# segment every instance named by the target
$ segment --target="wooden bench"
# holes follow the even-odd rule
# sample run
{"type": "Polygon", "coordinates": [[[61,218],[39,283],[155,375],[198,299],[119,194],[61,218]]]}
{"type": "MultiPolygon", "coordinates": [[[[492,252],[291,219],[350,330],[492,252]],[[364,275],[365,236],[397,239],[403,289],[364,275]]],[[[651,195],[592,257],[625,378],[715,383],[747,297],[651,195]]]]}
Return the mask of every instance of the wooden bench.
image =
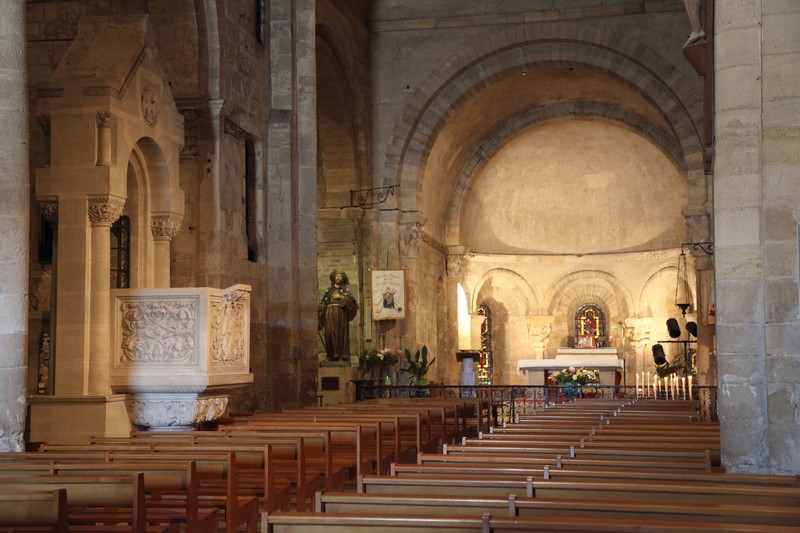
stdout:
{"type": "Polygon", "coordinates": [[[69,531],[66,488],[44,491],[0,492],[0,531],[22,528],[34,528],[53,533],[65,533],[69,531]]]}
{"type": "Polygon", "coordinates": [[[452,454],[419,454],[418,459],[418,464],[451,464],[500,466],[517,467],[535,467],[554,466],[558,468],[631,468],[651,472],[710,472],[710,464],[703,462],[659,459],[655,460],[641,459],[626,459],[622,457],[613,457],[609,458],[599,457],[567,456],[544,454],[540,456],[531,455],[523,456],[456,453],[452,454]]]}
{"type": "Polygon", "coordinates": [[[417,515],[438,515],[469,516],[487,512],[495,516],[557,517],[561,516],[648,521],[657,520],[700,522],[721,522],[767,526],[797,526],[800,522],[800,509],[795,508],[742,505],[707,505],[665,502],[627,502],[607,501],[600,504],[595,501],[531,498],[474,496],[475,497],[417,495],[333,493],[316,493],[314,510],[321,513],[417,515]]]}
{"type": "MultiPolygon", "coordinates": [[[[101,476],[142,473],[145,491],[147,523],[152,524],[172,523],[184,525],[187,533],[217,533],[219,517],[217,509],[200,509],[199,504],[199,480],[194,462],[169,462],[154,464],[146,461],[110,463],[100,461],[60,463],[56,461],[42,462],[33,462],[22,459],[18,462],[5,461],[0,464],[0,482],[3,477],[27,475],[62,475],[101,476]],[[163,494],[169,494],[171,498],[164,498],[163,494]]],[[[73,523],[86,522],[94,522],[98,514],[108,521],[115,517],[108,509],[94,510],[71,514],[70,518],[73,523]]],[[[121,519],[125,519],[126,511],[120,511],[121,519]]]]}
{"type": "Polygon", "coordinates": [[[655,474],[651,471],[634,469],[623,465],[613,468],[590,467],[586,468],[560,468],[553,465],[497,465],[458,463],[431,463],[418,465],[402,464],[392,464],[389,475],[469,477],[533,477],[539,479],[574,480],[590,479],[649,480],[656,478],[660,481],[676,481],[696,483],[716,483],[794,487],[800,487],[800,476],[745,474],[726,474],[693,471],[683,472],[665,470],[655,474]]]}
{"type": "Polygon", "coordinates": [[[800,507],[800,488],[793,487],[720,483],[699,483],[688,481],[659,481],[655,475],[653,480],[629,479],[586,479],[576,480],[542,479],[511,477],[504,478],[431,476],[390,476],[364,476],[358,480],[358,492],[391,494],[482,495],[506,496],[513,494],[520,496],[552,498],[607,500],[644,501],[658,502],[663,501],[716,504],[749,504],[800,507]]]}
{"type": "MultiPolygon", "coordinates": [[[[475,516],[413,516],[382,514],[371,515],[328,513],[279,513],[263,515],[262,531],[266,533],[383,533],[389,531],[469,532],[484,533],[510,531],[559,531],[612,532],[621,533],[646,531],[656,533],[702,531],[717,532],[721,531],[736,532],[764,533],[764,525],[739,524],[723,522],[698,522],[651,520],[644,527],[641,520],[630,520],[594,518],[578,518],[566,516],[552,517],[523,517],[493,516],[489,513],[475,516]]],[[[770,526],[769,531],[773,533],[796,532],[796,527],[770,526]]]]}
{"type": "MultiPolygon", "coordinates": [[[[257,496],[243,492],[239,487],[238,461],[236,452],[226,448],[212,449],[178,445],[161,447],[157,449],[149,446],[109,445],[94,445],[43,445],[41,452],[8,455],[25,458],[30,461],[45,461],[50,460],[67,461],[71,460],[80,462],[92,459],[98,461],[156,461],[161,462],[196,461],[200,483],[200,501],[208,503],[224,511],[226,530],[230,533],[236,532],[241,525],[246,525],[249,531],[257,531],[259,504],[257,496]]],[[[262,457],[269,452],[261,446],[260,450],[262,457]]],[[[4,460],[7,454],[0,454],[0,461],[4,460]]]]}
{"type": "Polygon", "coordinates": [[[2,481],[2,492],[38,492],[65,489],[67,497],[70,532],[74,529],[71,522],[74,509],[83,511],[89,508],[111,508],[107,521],[99,512],[91,525],[84,524],[80,530],[106,532],[112,532],[116,530],[104,522],[109,521],[113,524],[124,524],[128,532],[139,533],[168,532],[177,531],[177,525],[148,526],[145,505],[145,494],[143,474],[94,476],[88,475],[61,475],[3,476],[2,481]]]}
{"type": "Polygon", "coordinates": [[[175,446],[188,446],[200,449],[234,450],[239,452],[241,481],[240,485],[251,488],[266,499],[265,508],[270,511],[285,507],[288,502],[289,491],[293,487],[296,494],[296,507],[302,511],[320,485],[321,479],[326,482],[326,489],[332,490],[344,484],[345,474],[344,467],[335,465],[330,433],[319,431],[282,432],[278,435],[261,432],[227,432],[205,431],[167,432],[138,432],[129,439],[105,440],[105,445],[118,442],[160,450],[168,450],[175,446]],[[266,459],[263,453],[263,446],[269,446],[271,453],[269,474],[263,473],[266,459]],[[262,474],[265,478],[262,483],[258,479],[262,474]]]}
{"type": "Polygon", "coordinates": [[[572,446],[568,448],[524,446],[506,446],[502,445],[488,446],[475,446],[454,445],[443,448],[443,454],[506,455],[520,457],[581,457],[614,458],[669,462],[680,461],[684,464],[694,462],[698,468],[711,470],[711,453],[707,450],[670,450],[669,454],[660,455],[656,454],[650,449],[643,449],[631,448],[627,449],[572,446]]]}
{"type": "Polygon", "coordinates": [[[216,431],[227,432],[247,431],[273,427],[285,427],[298,423],[323,427],[332,421],[338,424],[352,424],[361,425],[367,428],[374,425],[376,434],[374,441],[366,431],[362,443],[366,454],[376,457],[375,472],[380,473],[386,472],[391,461],[402,461],[409,458],[420,436],[420,417],[412,415],[406,416],[355,414],[344,412],[335,414],[297,414],[290,417],[280,414],[269,416],[239,416],[219,424],[216,431]]]}

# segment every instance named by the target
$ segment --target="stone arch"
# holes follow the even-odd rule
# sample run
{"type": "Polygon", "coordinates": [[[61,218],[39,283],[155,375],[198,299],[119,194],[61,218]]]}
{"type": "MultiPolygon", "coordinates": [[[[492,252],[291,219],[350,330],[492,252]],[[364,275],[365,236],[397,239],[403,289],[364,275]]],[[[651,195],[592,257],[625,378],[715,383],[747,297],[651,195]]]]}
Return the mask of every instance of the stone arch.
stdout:
{"type": "Polygon", "coordinates": [[[150,230],[150,209],[149,194],[150,188],[147,177],[147,168],[146,159],[139,147],[135,146],[128,161],[126,202],[124,214],[128,215],[131,219],[132,232],[131,239],[131,288],[152,286],[152,236],[150,230]]]}
{"type": "Polygon", "coordinates": [[[400,207],[404,210],[415,210],[422,203],[426,162],[438,133],[453,110],[492,83],[522,69],[547,65],[579,65],[585,68],[600,70],[631,86],[647,97],[666,119],[681,149],[683,163],[695,203],[705,203],[705,179],[702,163],[702,147],[697,128],[701,107],[701,95],[664,59],[637,40],[605,29],[594,33],[587,25],[568,23],[536,27],[536,36],[525,30],[509,30],[455,54],[442,67],[423,82],[402,113],[387,147],[384,178],[385,184],[400,183],[400,207]]]}
{"type": "Polygon", "coordinates": [[[567,117],[590,117],[615,123],[637,132],[659,148],[682,173],[686,173],[686,163],[683,157],[683,149],[673,136],[658,125],[638,114],[595,102],[579,102],[538,108],[519,115],[485,138],[481,144],[465,162],[454,184],[452,196],[447,208],[446,233],[446,245],[460,245],[460,215],[470,184],[497,152],[519,133],[547,122],[567,117]]]}
{"type": "Polygon", "coordinates": [[[316,7],[316,41],[318,152],[318,167],[332,172],[321,172],[318,181],[318,197],[320,201],[332,199],[336,205],[319,205],[319,207],[342,207],[350,204],[350,190],[372,187],[369,168],[369,128],[363,108],[369,102],[362,82],[368,75],[368,66],[355,60],[360,55],[351,51],[353,44],[344,39],[340,28],[346,26],[345,15],[327,3],[318,3],[316,7]],[[319,190],[324,186],[328,190],[319,190]]]}
{"type": "MultiPolygon", "coordinates": [[[[655,304],[660,303],[663,310],[674,309],[676,314],[678,309],[674,306],[675,286],[677,280],[678,270],[676,265],[663,265],[650,273],[642,285],[638,299],[638,308],[637,312],[640,317],[651,317],[658,314],[659,309],[652,309],[655,304]],[[653,300],[657,295],[666,298],[660,302],[653,300]]],[[[695,282],[693,278],[694,269],[692,266],[689,270],[689,299],[693,303],[690,309],[694,313],[696,304],[695,293],[693,289],[695,282]]]]}
{"type": "Polygon", "coordinates": [[[563,277],[554,284],[545,300],[548,314],[564,319],[568,319],[568,328],[573,328],[572,321],[572,314],[581,304],[589,302],[595,303],[604,308],[608,320],[628,317],[633,307],[632,299],[628,291],[619,281],[616,277],[606,272],[595,270],[581,270],[563,277]]]}
{"type": "Polygon", "coordinates": [[[486,302],[499,302],[509,315],[527,316],[535,313],[538,306],[538,299],[533,288],[523,276],[513,270],[502,268],[494,268],[485,273],[477,284],[475,289],[470,299],[470,312],[476,312],[480,304],[486,302]]]}

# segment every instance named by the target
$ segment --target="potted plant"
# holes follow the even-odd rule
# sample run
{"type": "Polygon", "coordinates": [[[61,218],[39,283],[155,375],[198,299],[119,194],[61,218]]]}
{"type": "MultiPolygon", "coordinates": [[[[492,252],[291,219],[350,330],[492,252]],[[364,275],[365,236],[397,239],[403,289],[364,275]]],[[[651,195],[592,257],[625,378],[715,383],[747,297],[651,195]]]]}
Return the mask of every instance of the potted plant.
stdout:
{"type": "Polygon", "coordinates": [[[405,348],[405,359],[407,363],[407,368],[403,370],[415,376],[417,386],[424,387],[429,383],[425,377],[431,367],[434,363],[436,359],[435,357],[428,361],[428,350],[426,345],[423,345],[422,350],[417,350],[413,358],[409,350],[405,348]]]}

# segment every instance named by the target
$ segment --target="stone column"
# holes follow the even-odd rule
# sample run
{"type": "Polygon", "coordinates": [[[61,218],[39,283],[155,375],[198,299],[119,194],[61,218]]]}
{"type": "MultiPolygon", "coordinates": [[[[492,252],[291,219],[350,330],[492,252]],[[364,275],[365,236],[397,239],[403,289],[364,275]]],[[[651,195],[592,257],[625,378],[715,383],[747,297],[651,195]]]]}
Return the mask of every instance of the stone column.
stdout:
{"type": "Polygon", "coordinates": [[[100,112],[96,114],[96,120],[98,131],[97,162],[95,163],[99,166],[113,166],[113,130],[116,126],[116,119],[108,112],[100,112]]]}
{"type": "Polygon", "coordinates": [[[180,229],[182,220],[179,216],[172,214],[165,215],[155,215],[151,217],[151,231],[154,238],[154,287],[159,288],[168,288],[171,284],[171,264],[170,260],[171,242],[180,229]]]}
{"type": "Polygon", "coordinates": [[[124,200],[108,195],[101,195],[88,197],[88,214],[91,225],[91,258],[90,263],[91,279],[90,318],[90,346],[88,384],[88,393],[96,395],[110,394],[111,390],[109,384],[110,353],[110,226],[121,216],[124,206],[124,200]]]}
{"type": "Polygon", "coordinates": [[[0,451],[20,451],[24,448],[23,437],[25,418],[27,336],[29,225],[28,125],[25,25],[25,2],[21,0],[4,1],[0,26],[0,84],[3,88],[0,103],[0,147],[3,155],[0,159],[0,343],[4,347],[0,352],[0,451]]]}
{"type": "Polygon", "coordinates": [[[717,2],[715,6],[715,109],[714,200],[716,290],[717,304],[716,326],[718,351],[719,409],[722,465],[728,471],[762,473],[769,471],[769,416],[767,405],[765,335],[765,295],[763,234],[762,119],[762,75],[761,48],[763,44],[761,2],[745,2],[747,9],[733,2],[717,2]]]}

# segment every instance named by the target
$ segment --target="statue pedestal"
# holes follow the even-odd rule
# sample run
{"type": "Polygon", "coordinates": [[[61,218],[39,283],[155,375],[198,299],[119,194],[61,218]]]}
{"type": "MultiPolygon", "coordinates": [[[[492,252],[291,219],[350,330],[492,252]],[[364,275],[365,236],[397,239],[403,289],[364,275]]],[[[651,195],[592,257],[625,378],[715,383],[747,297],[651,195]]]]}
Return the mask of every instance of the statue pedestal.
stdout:
{"type": "Polygon", "coordinates": [[[350,365],[350,362],[328,361],[321,361],[319,367],[317,396],[323,406],[342,404],[355,402],[355,387],[352,381],[357,378],[358,369],[350,365]]]}

